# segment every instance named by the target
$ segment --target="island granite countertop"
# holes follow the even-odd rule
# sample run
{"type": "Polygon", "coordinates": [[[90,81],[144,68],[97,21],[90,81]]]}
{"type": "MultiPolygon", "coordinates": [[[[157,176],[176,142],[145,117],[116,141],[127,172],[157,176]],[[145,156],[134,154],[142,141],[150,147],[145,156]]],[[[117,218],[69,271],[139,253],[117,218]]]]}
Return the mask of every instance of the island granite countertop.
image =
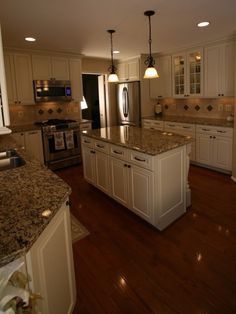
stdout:
{"type": "MultiPolygon", "coordinates": [[[[35,160],[30,160],[24,152],[19,150],[19,154],[26,160],[26,165],[10,170],[0,171],[0,262],[1,267],[26,253],[49,223],[54,216],[71,193],[71,188],[62,179],[35,160]],[[50,211],[48,217],[44,215],[46,210],[50,211]]],[[[10,148],[15,148],[16,144],[11,135],[2,135],[0,138],[0,152],[10,148]]]]}
{"type": "Polygon", "coordinates": [[[177,116],[171,115],[167,115],[165,116],[160,117],[156,116],[151,116],[143,117],[142,119],[152,120],[159,121],[175,122],[182,123],[194,124],[201,125],[217,126],[224,127],[228,127],[233,128],[234,126],[234,122],[232,121],[227,121],[226,119],[206,118],[197,117],[177,116]]]}
{"type": "Polygon", "coordinates": [[[169,132],[164,132],[156,130],[151,130],[138,127],[128,126],[114,126],[110,127],[90,130],[86,131],[82,131],[82,134],[89,137],[131,149],[150,155],[157,155],[167,151],[187,144],[193,141],[192,137],[179,135],[169,132]]]}

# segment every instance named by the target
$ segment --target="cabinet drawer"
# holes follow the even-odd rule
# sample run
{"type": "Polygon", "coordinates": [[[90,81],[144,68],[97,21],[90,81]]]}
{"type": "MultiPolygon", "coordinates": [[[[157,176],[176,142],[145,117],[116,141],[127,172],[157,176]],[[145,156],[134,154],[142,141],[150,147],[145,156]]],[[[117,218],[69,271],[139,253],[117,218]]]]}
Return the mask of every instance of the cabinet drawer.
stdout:
{"type": "Polygon", "coordinates": [[[128,156],[128,152],[127,149],[123,148],[124,147],[114,145],[110,145],[110,155],[119,159],[126,160],[127,160],[128,156]]]}
{"type": "Polygon", "coordinates": [[[198,125],[196,131],[197,129],[197,133],[207,134],[211,134],[218,135],[226,137],[232,137],[233,135],[233,128],[221,127],[214,126],[202,125],[198,125]]]}
{"type": "Polygon", "coordinates": [[[129,151],[129,158],[130,162],[131,162],[141,167],[152,170],[153,168],[153,157],[149,155],[142,153],[134,151],[129,151]]]}
{"type": "Polygon", "coordinates": [[[145,128],[151,128],[152,126],[152,120],[148,120],[144,119],[146,120],[142,120],[142,126],[145,128]]]}
{"type": "Polygon", "coordinates": [[[82,136],[81,139],[81,143],[86,146],[89,147],[94,148],[94,140],[88,137],[82,136]]]}
{"type": "Polygon", "coordinates": [[[95,140],[94,143],[94,148],[105,153],[109,153],[109,144],[105,142],[101,141],[99,141],[95,140]]]}
{"type": "Polygon", "coordinates": [[[91,130],[91,123],[81,123],[80,126],[80,131],[87,130],[91,130]]]}

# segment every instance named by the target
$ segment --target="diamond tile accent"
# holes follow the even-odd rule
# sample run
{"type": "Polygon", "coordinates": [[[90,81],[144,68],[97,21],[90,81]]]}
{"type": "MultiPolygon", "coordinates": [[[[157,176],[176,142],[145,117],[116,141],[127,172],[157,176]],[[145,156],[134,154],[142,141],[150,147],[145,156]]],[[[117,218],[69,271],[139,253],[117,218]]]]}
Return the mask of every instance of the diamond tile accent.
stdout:
{"type": "Polygon", "coordinates": [[[167,104],[164,106],[167,111],[169,107],[169,106],[167,104]]]}
{"type": "Polygon", "coordinates": [[[48,111],[49,114],[52,114],[53,112],[54,111],[50,108],[48,111]]]}
{"type": "Polygon", "coordinates": [[[210,105],[208,105],[207,108],[208,111],[212,111],[213,109],[214,108],[210,105]]]}
{"type": "Polygon", "coordinates": [[[57,111],[59,114],[63,111],[62,110],[61,108],[58,108],[57,111]]]}
{"type": "Polygon", "coordinates": [[[188,105],[185,105],[184,108],[186,111],[190,108],[189,107],[188,105]]]}
{"type": "Polygon", "coordinates": [[[195,108],[196,111],[199,111],[201,109],[199,105],[196,105],[195,108]]]}
{"type": "Polygon", "coordinates": [[[39,108],[38,112],[41,116],[44,112],[44,110],[40,109],[39,108]]]}

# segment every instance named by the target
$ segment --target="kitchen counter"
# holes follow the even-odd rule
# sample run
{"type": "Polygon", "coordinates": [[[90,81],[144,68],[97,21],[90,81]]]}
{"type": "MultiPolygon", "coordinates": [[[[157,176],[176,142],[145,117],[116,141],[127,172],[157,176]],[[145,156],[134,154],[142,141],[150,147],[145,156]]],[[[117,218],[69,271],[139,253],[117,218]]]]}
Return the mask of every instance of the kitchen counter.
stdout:
{"type": "Polygon", "coordinates": [[[156,155],[173,149],[187,144],[192,142],[192,138],[167,132],[163,132],[155,130],[150,130],[137,127],[121,126],[112,127],[97,129],[81,132],[92,138],[115,144],[121,146],[141,152],[150,155],[156,155]]]}
{"type": "MultiPolygon", "coordinates": [[[[18,150],[19,154],[26,160],[26,165],[10,170],[0,171],[0,240],[0,267],[8,263],[21,256],[28,251],[51,220],[71,193],[71,188],[65,182],[52,172],[35,160],[31,160],[25,155],[24,151],[18,150]],[[49,209],[49,216],[45,215],[49,209]]],[[[10,148],[14,148],[17,146],[11,135],[2,135],[0,138],[0,152],[10,148]]]]}
{"type": "Polygon", "coordinates": [[[182,123],[196,124],[203,125],[219,126],[224,127],[228,127],[233,128],[234,126],[234,122],[232,121],[230,122],[225,119],[204,118],[196,117],[176,116],[165,116],[161,117],[153,116],[148,116],[148,117],[141,118],[144,119],[161,121],[177,122],[182,123]]]}

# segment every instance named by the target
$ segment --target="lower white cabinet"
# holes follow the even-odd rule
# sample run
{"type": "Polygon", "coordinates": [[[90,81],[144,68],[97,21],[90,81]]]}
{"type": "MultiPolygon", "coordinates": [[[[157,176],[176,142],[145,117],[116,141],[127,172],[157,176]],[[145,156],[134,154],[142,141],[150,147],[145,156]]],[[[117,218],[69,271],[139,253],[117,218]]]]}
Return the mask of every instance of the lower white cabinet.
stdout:
{"type": "Polygon", "coordinates": [[[196,141],[196,161],[204,165],[228,171],[232,171],[232,129],[230,128],[213,127],[205,126],[197,126],[196,141]]]}
{"type": "Polygon", "coordinates": [[[42,164],[44,164],[43,143],[42,145],[42,135],[40,130],[35,130],[31,131],[21,132],[12,133],[12,135],[16,141],[21,147],[22,148],[24,148],[29,157],[37,160],[42,164]]]}
{"type": "Polygon", "coordinates": [[[148,129],[153,129],[163,131],[164,127],[164,123],[165,122],[156,120],[148,119],[142,119],[142,127],[148,129]]]}
{"type": "Polygon", "coordinates": [[[50,222],[26,255],[27,265],[28,272],[31,278],[30,285],[32,292],[40,294],[42,299],[37,300],[36,313],[41,314],[50,314],[54,313],[61,314],[67,314],[72,313],[76,298],[76,294],[74,270],[72,246],[71,233],[71,228],[69,206],[65,202],[60,209],[50,222]]]}
{"type": "Polygon", "coordinates": [[[82,146],[84,177],[90,183],[94,185],[123,205],[159,229],[162,230],[186,211],[186,200],[188,163],[186,145],[155,156],[148,155],[137,151],[105,142],[99,141],[82,134],[82,146]]]}
{"type": "Polygon", "coordinates": [[[109,161],[108,156],[104,153],[87,146],[83,144],[83,154],[82,152],[84,175],[85,179],[90,183],[95,185],[97,187],[104,192],[109,194],[110,187],[109,182],[109,161]]]}

